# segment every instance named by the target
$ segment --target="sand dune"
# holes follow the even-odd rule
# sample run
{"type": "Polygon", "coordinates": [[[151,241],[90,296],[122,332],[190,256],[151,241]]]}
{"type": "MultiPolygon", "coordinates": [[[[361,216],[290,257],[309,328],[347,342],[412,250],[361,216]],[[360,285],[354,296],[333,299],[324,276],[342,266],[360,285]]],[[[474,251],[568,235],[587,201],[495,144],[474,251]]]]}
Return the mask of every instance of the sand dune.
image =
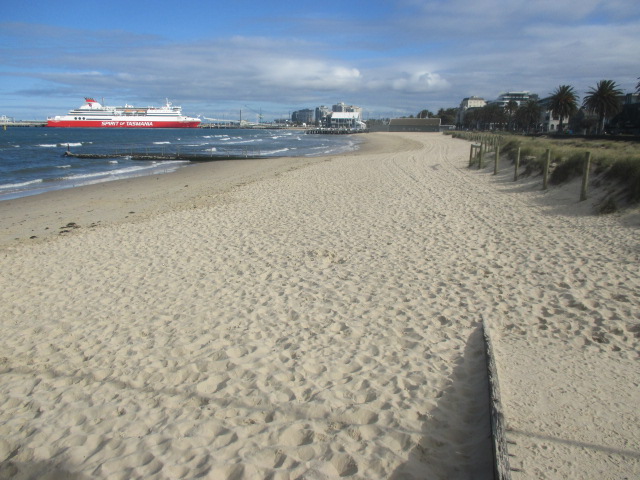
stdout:
{"type": "Polygon", "coordinates": [[[622,225],[616,218],[566,214],[575,202],[563,202],[531,185],[515,189],[504,178],[466,169],[469,143],[437,134],[372,134],[361,154],[313,159],[279,159],[260,164],[240,162],[184,168],[178,173],[61,192],[0,206],[3,230],[0,289],[1,351],[0,478],[292,478],[492,478],[486,375],[479,323],[484,316],[494,339],[507,419],[514,478],[631,478],[640,471],[638,324],[640,317],[637,228],[622,225]],[[60,228],[70,222],[81,226],[59,235],[60,228]]]}

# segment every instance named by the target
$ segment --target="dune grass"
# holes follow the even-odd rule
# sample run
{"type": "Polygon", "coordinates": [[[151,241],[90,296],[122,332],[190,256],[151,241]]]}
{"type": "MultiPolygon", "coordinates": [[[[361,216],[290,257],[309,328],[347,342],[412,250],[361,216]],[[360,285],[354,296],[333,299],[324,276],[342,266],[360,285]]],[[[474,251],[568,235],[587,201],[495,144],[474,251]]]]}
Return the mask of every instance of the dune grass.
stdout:
{"type": "MultiPolygon", "coordinates": [[[[591,152],[591,160],[592,170],[595,175],[619,184],[624,192],[625,200],[631,203],[640,203],[640,143],[635,141],[577,138],[556,139],[549,137],[528,137],[517,135],[489,134],[483,133],[482,136],[488,139],[496,136],[500,138],[501,154],[514,162],[520,146],[521,164],[523,175],[542,174],[547,149],[551,150],[551,170],[549,181],[552,185],[562,184],[582,175],[587,152],[591,152]]],[[[454,132],[452,136],[471,140],[475,139],[467,132],[454,132]]]]}

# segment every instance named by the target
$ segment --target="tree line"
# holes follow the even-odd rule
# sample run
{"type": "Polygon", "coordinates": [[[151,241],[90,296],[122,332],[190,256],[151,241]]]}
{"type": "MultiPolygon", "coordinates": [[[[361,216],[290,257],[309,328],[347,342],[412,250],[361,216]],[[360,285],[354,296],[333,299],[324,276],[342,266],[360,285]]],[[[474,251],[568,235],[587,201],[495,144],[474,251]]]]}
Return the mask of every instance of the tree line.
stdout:
{"type": "MultiPolygon", "coordinates": [[[[573,120],[573,127],[585,130],[595,130],[596,135],[604,133],[606,119],[610,119],[622,110],[621,98],[624,94],[617,83],[612,80],[600,80],[595,87],[590,88],[580,104],[578,95],[573,87],[569,85],[559,85],[549,98],[548,109],[555,119],[559,120],[558,133],[564,132],[566,127],[565,120],[573,120]]],[[[542,107],[537,100],[530,100],[520,105],[512,99],[503,107],[497,104],[488,104],[483,107],[470,109],[466,111],[462,122],[456,126],[462,128],[486,130],[491,129],[506,129],[510,131],[523,131],[529,133],[537,131],[542,113],[542,107]]],[[[442,124],[456,124],[456,118],[457,108],[441,109],[434,115],[428,110],[423,110],[418,114],[417,118],[440,117],[442,124]]],[[[640,80],[636,87],[636,93],[640,93],[640,80]]]]}

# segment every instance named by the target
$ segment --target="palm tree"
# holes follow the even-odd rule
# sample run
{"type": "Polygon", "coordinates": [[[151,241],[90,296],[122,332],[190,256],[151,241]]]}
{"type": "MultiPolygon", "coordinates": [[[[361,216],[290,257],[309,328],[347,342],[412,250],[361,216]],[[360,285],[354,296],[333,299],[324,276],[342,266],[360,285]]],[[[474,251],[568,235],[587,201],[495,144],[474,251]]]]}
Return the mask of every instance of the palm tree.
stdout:
{"type": "Polygon", "coordinates": [[[564,117],[569,117],[577,112],[578,108],[578,103],[576,94],[572,86],[566,85],[561,85],[552,93],[550,107],[552,115],[559,118],[559,123],[558,132],[563,132],[564,117]]]}
{"type": "Polygon", "coordinates": [[[511,99],[505,106],[504,109],[508,119],[508,129],[511,130],[512,128],[512,124],[513,118],[515,114],[518,109],[518,104],[515,100],[511,99]]]}
{"type": "Polygon", "coordinates": [[[611,80],[603,80],[597,83],[596,88],[591,88],[587,93],[583,101],[583,105],[586,109],[595,113],[598,115],[598,133],[601,134],[604,129],[605,118],[618,113],[621,108],[621,103],[619,98],[623,93],[615,82],[611,80]]]}

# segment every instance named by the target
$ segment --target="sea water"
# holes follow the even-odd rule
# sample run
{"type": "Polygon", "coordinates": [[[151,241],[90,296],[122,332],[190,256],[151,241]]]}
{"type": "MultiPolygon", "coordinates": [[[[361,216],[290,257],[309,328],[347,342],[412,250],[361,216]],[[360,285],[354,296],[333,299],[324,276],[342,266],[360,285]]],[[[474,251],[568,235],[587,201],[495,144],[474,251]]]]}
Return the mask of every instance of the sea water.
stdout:
{"type": "Polygon", "coordinates": [[[172,172],[190,163],[183,161],[139,161],[126,157],[127,153],[169,154],[174,153],[217,156],[253,156],[270,157],[293,156],[318,156],[341,153],[356,149],[360,139],[358,135],[316,135],[297,130],[247,129],[106,129],[28,127],[11,127],[0,131],[0,201],[42,193],[48,191],[137,176],[172,172]],[[66,150],[74,153],[115,155],[107,158],[88,159],[65,156],[66,150]]]}

